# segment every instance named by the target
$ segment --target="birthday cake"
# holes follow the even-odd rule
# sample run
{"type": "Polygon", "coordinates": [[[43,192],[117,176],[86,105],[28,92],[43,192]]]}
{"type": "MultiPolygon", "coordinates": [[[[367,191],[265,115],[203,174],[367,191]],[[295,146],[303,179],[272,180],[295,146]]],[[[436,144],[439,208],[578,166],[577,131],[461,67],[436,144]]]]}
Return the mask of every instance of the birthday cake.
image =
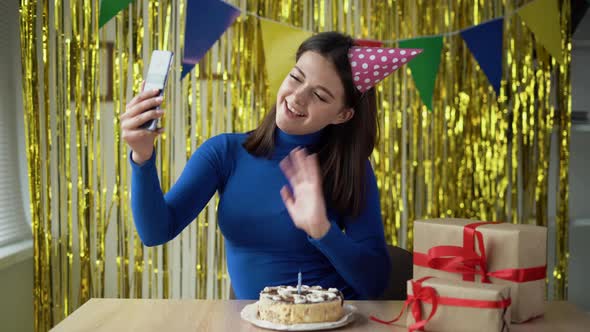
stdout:
{"type": "Polygon", "coordinates": [[[303,285],[299,292],[297,287],[288,286],[266,287],[260,293],[258,304],[258,315],[259,319],[275,323],[291,325],[291,324],[333,322],[340,320],[344,316],[343,303],[343,294],[336,288],[325,289],[320,286],[315,286],[311,287],[303,285]]]}

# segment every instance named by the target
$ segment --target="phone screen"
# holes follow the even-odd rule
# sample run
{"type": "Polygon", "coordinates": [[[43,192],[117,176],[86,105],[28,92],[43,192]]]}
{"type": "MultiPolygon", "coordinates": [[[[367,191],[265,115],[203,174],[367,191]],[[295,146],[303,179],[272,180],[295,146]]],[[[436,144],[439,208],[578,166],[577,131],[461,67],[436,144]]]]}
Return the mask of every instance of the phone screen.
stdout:
{"type": "MultiPolygon", "coordinates": [[[[165,87],[170,66],[172,61],[173,53],[168,51],[155,50],[152,54],[145,82],[144,91],[156,89],[160,90],[159,95],[162,95],[165,87]]],[[[157,119],[149,121],[141,126],[141,127],[152,131],[157,129],[157,119]]]]}

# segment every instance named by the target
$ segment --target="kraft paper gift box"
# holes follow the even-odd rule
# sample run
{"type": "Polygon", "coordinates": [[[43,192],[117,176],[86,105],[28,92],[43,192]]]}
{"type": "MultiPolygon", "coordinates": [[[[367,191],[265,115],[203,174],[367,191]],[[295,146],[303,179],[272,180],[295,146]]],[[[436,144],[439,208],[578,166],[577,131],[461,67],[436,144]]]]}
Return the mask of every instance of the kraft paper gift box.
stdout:
{"type": "MultiPolygon", "coordinates": [[[[435,279],[425,279],[417,289],[416,282],[408,281],[408,298],[414,298],[421,303],[422,319],[427,319],[432,312],[433,306],[428,294],[433,292],[423,291],[426,286],[434,289],[437,295],[437,310],[430,320],[424,325],[424,331],[455,332],[506,332],[510,329],[510,287],[490,284],[480,284],[455,280],[435,279]]],[[[408,327],[416,323],[415,315],[408,313],[406,323],[408,327]]]]}
{"type": "Polygon", "coordinates": [[[384,321],[376,317],[371,316],[371,320],[390,325],[403,318],[403,313],[407,311],[405,321],[409,332],[421,330],[443,332],[508,332],[510,327],[510,306],[511,302],[509,286],[476,283],[459,280],[452,280],[426,277],[416,280],[409,280],[407,288],[408,297],[402,310],[396,318],[390,321],[384,321]]]}
{"type": "Polygon", "coordinates": [[[546,244],[547,232],[545,227],[530,225],[519,225],[504,223],[487,223],[464,219],[434,219],[425,221],[416,221],[414,225],[414,278],[429,276],[446,279],[471,281],[511,286],[511,322],[523,322],[544,314],[546,263],[546,244]]]}

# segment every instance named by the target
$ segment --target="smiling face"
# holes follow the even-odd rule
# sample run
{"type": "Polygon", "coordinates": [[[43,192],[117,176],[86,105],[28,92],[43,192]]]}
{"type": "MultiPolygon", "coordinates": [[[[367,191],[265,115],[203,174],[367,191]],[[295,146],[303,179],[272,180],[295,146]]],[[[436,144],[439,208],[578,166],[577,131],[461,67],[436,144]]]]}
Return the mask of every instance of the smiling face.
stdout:
{"type": "Polygon", "coordinates": [[[318,53],[309,51],[302,54],[283,82],[277,94],[276,109],[276,124],[284,132],[294,135],[302,135],[316,132],[331,124],[339,124],[350,120],[354,114],[354,110],[345,105],[345,94],[343,85],[339,75],[333,63],[318,53]]]}

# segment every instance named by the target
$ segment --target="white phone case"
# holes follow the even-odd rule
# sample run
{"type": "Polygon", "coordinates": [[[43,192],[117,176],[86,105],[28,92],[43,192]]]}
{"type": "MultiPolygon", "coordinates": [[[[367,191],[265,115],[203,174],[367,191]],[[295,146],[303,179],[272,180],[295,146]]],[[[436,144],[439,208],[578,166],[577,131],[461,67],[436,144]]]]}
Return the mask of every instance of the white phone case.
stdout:
{"type": "MultiPolygon", "coordinates": [[[[145,81],[144,90],[160,89],[159,96],[163,95],[165,86],[166,86],[169,70],[171,66],[173,58],[173,52],[160,50],[154,50],[151,57],[146,78],[145,81]]],[[[147,122],[140,127],[152,131],[158,130],[158,119],[154,119],[147,122]]],[[[159,107],[155,107],[154,109],[159,109],[159,107]]]]}

